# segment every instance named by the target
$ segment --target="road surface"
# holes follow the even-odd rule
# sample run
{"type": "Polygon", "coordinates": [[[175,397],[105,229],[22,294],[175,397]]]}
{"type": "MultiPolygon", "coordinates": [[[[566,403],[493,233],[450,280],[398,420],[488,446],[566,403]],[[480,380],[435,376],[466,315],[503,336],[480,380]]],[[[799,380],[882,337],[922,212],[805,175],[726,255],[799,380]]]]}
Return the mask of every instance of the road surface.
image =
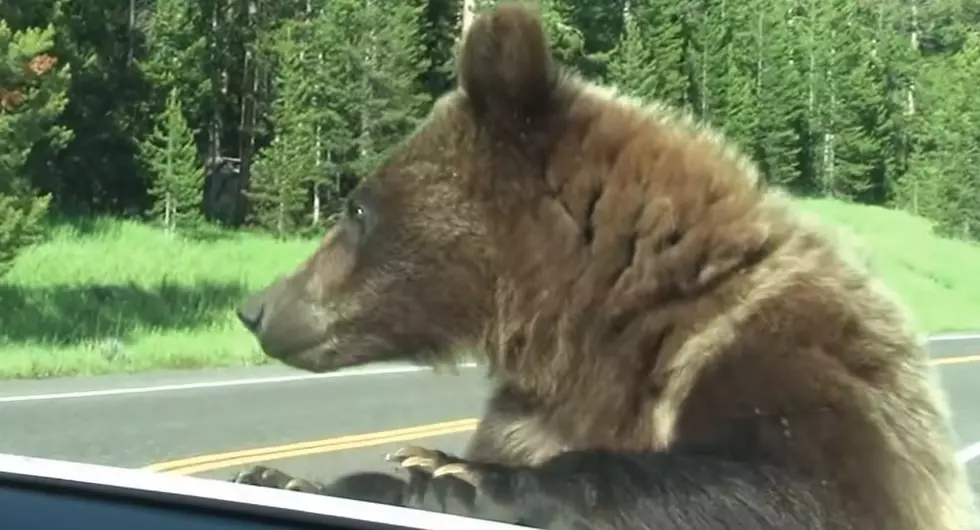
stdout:
{"type": "MultiPolygon", "coordinates": [[[[460,452],[474,425],[470,419],[477,418],[487,387],[480,368],[461,368],[458,375],[414,371],[392,366],[316,376],[278,366],[258,368],[178,372],[35,381],[0,382],[0,452],[129,467],[153,466],[160,471],[226,479],[245,466],[266,462],[293,473],[324,479],[355,470],[390,470],[382,455],[407,443],[418,443],[460,452]],[[423,425],[413,432],[404,429],[423,425]]],[[[962,458],[968,459],[975,491],[980,492],[980,335],[932,339],[930,349],[952,403],[962,458]]]]}

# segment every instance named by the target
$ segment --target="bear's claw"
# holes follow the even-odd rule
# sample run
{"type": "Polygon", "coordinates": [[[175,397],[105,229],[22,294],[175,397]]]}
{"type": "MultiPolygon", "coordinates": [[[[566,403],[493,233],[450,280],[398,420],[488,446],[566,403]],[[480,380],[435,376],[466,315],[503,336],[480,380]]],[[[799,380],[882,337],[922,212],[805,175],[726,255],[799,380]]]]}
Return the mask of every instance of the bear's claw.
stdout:
{"type": "Polygon", "coordinates": [[[446,475],[455,477],[466,482],[472,486],[477,487],[480,482],[480,474],[471,464],[460,462],[444,465],[436,469],[432,473],[433,478],[446,475]]]}
{"type": "Polygon", "coordinates": [[[426,472],[434,478],[441,476],[452,476],[464,481],[475,487],[479,481],[479,475],[472,465],[457,457],[451,456],[441,451],[414,446],[406,446],[393,453],[386,455],[386,460],[398,463],[401,468],[426,472]]]}
{"type": "Polygon", "coordinates": [[[231,482],[276,489],[280,489],[308,493],[319,493],[322,489],[312,482],[289,475],[277,469],[264,466],[254,466],[235,475],[231,482]]]}

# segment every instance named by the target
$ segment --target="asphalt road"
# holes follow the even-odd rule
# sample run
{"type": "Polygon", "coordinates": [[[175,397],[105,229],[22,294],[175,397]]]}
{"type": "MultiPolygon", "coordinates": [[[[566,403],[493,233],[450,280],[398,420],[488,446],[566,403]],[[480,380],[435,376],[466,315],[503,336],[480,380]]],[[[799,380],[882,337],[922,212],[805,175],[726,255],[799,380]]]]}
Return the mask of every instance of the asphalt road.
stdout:
{"type": "MultiPolygon", "coordinates": [[[[239,452],[202,461],[162,466],[166,471],[227,480],[236,470],[262,461],[303,476],[325,479],[353,470],[390,469],[382,455],[408,443],[418,443],[460,452],[471,433],[464,424],[451,434],[433,435],[409,440],[413,434],[390,433],[375,440],[342,437],[478,417],[487,388],[480,368],[461,368],[458,375],[380,368],[316,377],[283,367],[274,367],[162,373],[0,383],[0,452],[138,468],[205,454],[239,452]],[[242,454],[242,449],[292,445],[273,454],[242,454]],[[309,447],[295,447],[296,442],[318,440],[309,447]],[[281,458],[284,450],[292,451],[292,457],[281,458]]],[[[939,366],[942,382],[951,399],[960,447],[976,453],[980,437],[980,335],[931,341],[930,349],[939,366]]],[[[980,455],[969,462],[975,492],[980,492],[980,455]]]]}

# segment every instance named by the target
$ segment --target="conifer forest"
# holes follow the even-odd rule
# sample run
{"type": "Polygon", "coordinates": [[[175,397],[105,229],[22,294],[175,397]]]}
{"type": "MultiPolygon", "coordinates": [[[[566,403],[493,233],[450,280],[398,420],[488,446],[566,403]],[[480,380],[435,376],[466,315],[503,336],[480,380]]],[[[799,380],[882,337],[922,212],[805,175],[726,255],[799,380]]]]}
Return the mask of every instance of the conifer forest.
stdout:
{"type": "MultiPolygon", "coordinates": [[[[0,267],[41,237],[45,218],[133,217],[175,232],[205,225],[270,233],[279,238],[322,233],[346,194],[425,114],[436,97],[453,86],[454,47],[473,10],[482,9],[487,2],[455,0],[0,0],[0,267]]],[[[542,0],[541,5],[559,60],[592,79],[616,85],[620,92],[685,108],[731,136],[760,164],[766,178],[804,197],[821,197],[904,210],[932,220],[936,230],[956,239],[980,240],[980,99],[972,97],[980,82],[980,0],[542,0]]]]}

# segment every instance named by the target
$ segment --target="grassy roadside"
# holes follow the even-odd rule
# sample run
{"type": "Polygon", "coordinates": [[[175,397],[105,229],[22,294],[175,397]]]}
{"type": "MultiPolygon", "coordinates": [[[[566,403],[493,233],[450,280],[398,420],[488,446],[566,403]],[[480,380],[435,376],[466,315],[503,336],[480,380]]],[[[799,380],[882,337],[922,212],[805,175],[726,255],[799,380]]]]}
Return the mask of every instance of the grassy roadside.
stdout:
{"type": "Polygon", "coordinates": [[[173,239],[154,227],[129,221],[99,220],[83,228],[60,225],[45,243],[32,248],[18,258],[9,276],[0,285],[0,378],[33,378],[140,371],[149,369],[261,364],[266,362],[253,339],[234,321],[233,308],[246,294],[299,264],[316,246],[316,240],[281,241],[246,233],[218,233],[206,240],[173,239]]]}
{"type": "MultiPolygon", "coordinates": [[[[198,242],[167,236],[159,230],[133,222],[102,220],[79,227],[62,226],[52,232],[48,241],[20,256],[9,276],[0,283],[0,378],[30,378],[140,371],[145,369],[264,364],[264,360],[252,338],[235,323],[231,310],[247,292],[292,269],[317,246],[315,240],[278,241],[253,234],[231,233],[198,242]]],[[[827,200],[807,200],[803,205],[823,218],[848,229],[863,241],[877,270],[906,300],[927,332],[980,329],[980,246],[935,237],[926,221],[900,212],[827,200]]]]}
{"type": "Polygon", "coordinates": [[[874,272],[899,294],[915,316],[918,325],[924,332],[933,333],[956,331],[976,331],[980,326],[980,245],[939,237],[933,233],[929,221],[903,212],[877,207],[849,204],[832,200],[820,199],[800,201],[803,206],[823,219],[842,228],[854,236],[869,255],[874,272]]]}

